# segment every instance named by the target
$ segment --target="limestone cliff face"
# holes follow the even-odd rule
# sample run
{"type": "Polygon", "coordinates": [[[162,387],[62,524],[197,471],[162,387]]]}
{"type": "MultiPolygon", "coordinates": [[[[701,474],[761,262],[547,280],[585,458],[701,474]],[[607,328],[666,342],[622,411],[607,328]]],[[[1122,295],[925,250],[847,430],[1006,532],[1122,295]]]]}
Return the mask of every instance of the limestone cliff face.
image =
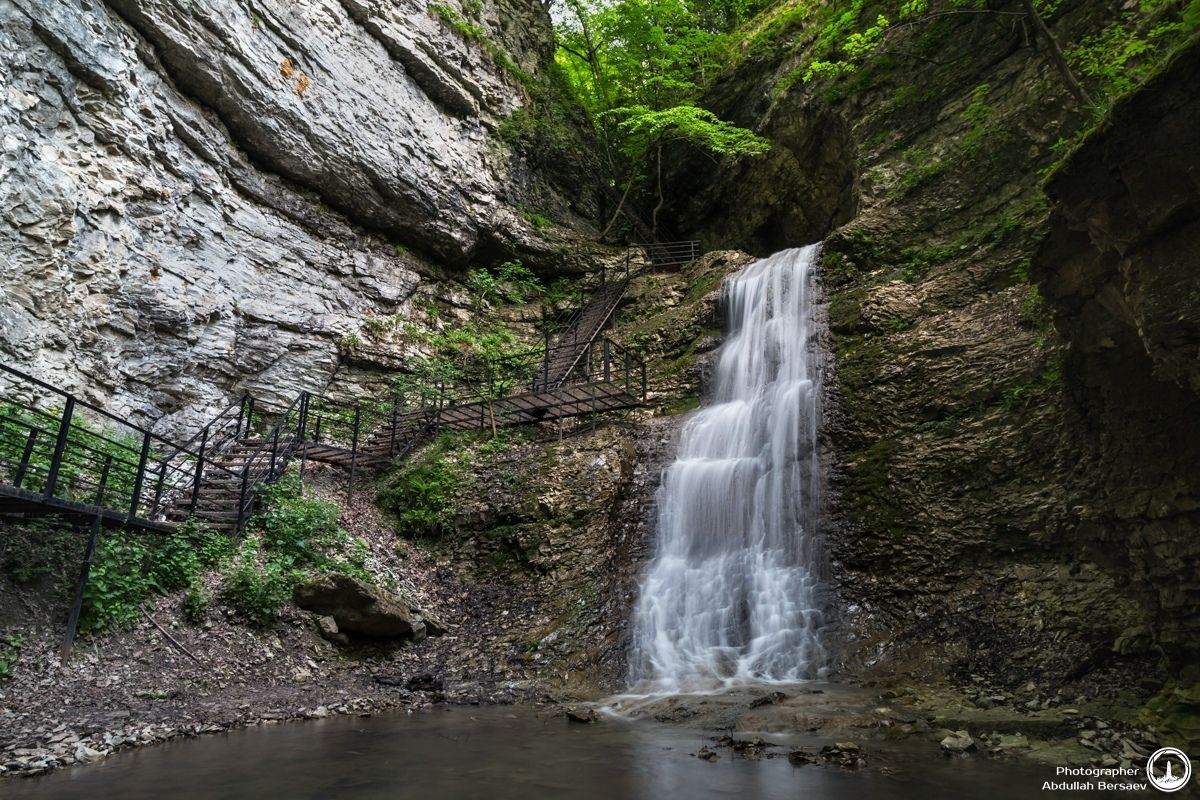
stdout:
{"type": "MultiPolygon", "coordinates": [[[[1188,215],[1151,202],[1151,224],[1130,223],[1145,235],[1144,260],[1116,269],[1128,240],[1120,229],[1106,243],[1094,219],[1121,221],[1137,194],[1085,213],[1095,246],[1080,232],[1068,244],[1088,251],[1063,263],[1068,285],[1050,308],[1030,282],[1031,262],[1047,232],[1048,205],[1039,173],[1055,161],[1054,145],[1088,120],[1044,54],[1018,29],[982,15],[962,15],[915,27],[860,70],[835,82],[794,80],[810,55],[816,30],[799,26],[768,51],[754,51],[713,90],[714,110],[773,138],[773,155],[699,188],[700,163],[682,165],[676,173],[679,230],[760,253],[824,238],[823,278],[828,302],[832,367],[825,432],[829,457],[826,535],[843,620],[832,640],[844,643],[843,667],[1017,687],[1122,686],[1155,679],[1159,645],[1191,652],[1198,642],[1176,609],[1193,606],[1196,474],[1194,433],[1180,433],[1196,398],[1159,377],[1187,383],[1195,366],[1193,261],[1169,255],[1190,247],[1188,215]],[[1086,377],[1075,367],[1078,348],[1108,347],[1083,329],[1087,303],[1113,317],[1130,351],[1145,345],[1137,370],[1086,377]],[[1108,412],[1083,399],[1100,379],[1110,383],[1108,412]],[[1051,320],[1069,305],[1076,320],[1057,333],[1051,320]],[[1131,418],[1127,432],[1117,435],[1118,406],[1131,418]],[[1113,558],[1113,541],[1122,541],[1125,555],[1113,558]]],[[[1075,42],[1104,26],[1106,11],[1095,3],[1064,3],[1050,23],[1062,41],[1075,42]]],[[[1098,155],[1111,146],[1098,144],[1096,179],[1107,185],[1146,178],[1098,155]]],[[[1069,219],[1095,187],[1085,178],[1062,194],[1069,219]]],[[[1194,171],[1172,176],[1183,206],[1194,209],[1194,171]]],[[[1124,139],[1132,152],[1147,141],[1134,127],[1124,139]]],[[[1170,130],[1195,130],[1194,108],[1170,130]]]]}
{"type": "MultiPolygon", "coordinates": [[[[351,0],[268,2],[1,0],[0,10],[0,229],[0,350],[4,360],[166,430],[191,423],[246,388],[277,398],[303,388],[320,391],[343,366],[338,344],[359,335],[364,319],[411,315],[413,295],[449,292],[420,276],[441,274],[433,262],[455,267],[515,254],[535,260],[561,246],[526,222],[524,209],[537,207],[586,228],[587,192],[570,199],[503,143],[496,132],[506,115],[529,104],[527,85],[550,56],[550,20],[539,5],[503,0],[430,12],[423,3],[351,0]]],[[[342,389],[369,386],[371,377],[356,367],[342,389]]]]}

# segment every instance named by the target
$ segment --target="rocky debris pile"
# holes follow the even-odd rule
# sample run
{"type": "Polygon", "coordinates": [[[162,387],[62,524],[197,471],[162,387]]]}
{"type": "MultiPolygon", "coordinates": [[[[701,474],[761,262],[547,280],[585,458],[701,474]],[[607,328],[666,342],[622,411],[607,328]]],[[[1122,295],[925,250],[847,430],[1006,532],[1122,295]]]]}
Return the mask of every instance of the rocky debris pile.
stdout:
{"type": "Polygon", "coordinates": [[[1093,761],[1094,765],[1104,767],[1144,767],[1149,755],[1160,747],[1153,730],[1129,727],[1122,727],[1117,723],[1111,723],[1092,717],[1082,717],[1079,721],[1078,744],[1098,754],[1093,761]]]}
{"type": "Polygon", "coordinates": [[[815,764],[838,767],[852,770],[867,767],[867,756],[859,744],[851,742],[841,742],[825,746],[817,753],[812,753],[802,749],[793,749],[787,755],[788,761],[794,766],[800,766],[815,764]]]}

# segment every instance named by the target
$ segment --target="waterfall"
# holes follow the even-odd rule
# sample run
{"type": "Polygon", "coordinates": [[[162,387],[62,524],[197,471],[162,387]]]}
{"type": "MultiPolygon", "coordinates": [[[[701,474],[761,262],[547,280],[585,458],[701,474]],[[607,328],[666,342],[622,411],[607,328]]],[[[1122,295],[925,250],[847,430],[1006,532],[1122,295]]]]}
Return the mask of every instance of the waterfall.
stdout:
{"type": "Polygon", "coordinates": [[[818,255],[818,245],[783,251],[754,263],[726,280],[723,300],[730,333],[718,352],[711,403],[697,411],[683,426],[676,460],[665,470],[658,494],[657,549],[645,575],[634,611],[630,679],[636,689],[658,693],[692,691],[750,682],[782,682],[818,677],[825,657],[818,633],[822,623],[815,541],[819,475],[816,437],[820,388],[815,338],[810,339],[812,278],[818,255]]]}

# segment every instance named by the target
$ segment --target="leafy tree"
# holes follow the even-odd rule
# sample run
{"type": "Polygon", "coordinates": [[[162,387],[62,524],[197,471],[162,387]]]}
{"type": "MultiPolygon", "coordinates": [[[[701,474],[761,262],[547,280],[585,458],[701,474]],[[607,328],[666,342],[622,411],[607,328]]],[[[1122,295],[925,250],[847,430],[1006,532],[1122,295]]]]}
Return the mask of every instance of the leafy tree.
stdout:
{"type": "Polygon", "coordinates": [[[1063,0],[1017,0],[1008,7],[993,8],[987,0],[897,0],[872,4],[869,11],[865,0],[853,0],[839,13],[834,13],[814,46],[818,57],[803,69],[804,82],[823,76],[835,76],[854,71],[865,59],[885,49],[896,33],[906,29],[956,15],[988,16],[1009,25],[1021,25],[1027,42],[1041,41],[1041,50],[1081,106],[1101,111],[1106,101],[1130,88],[1148,72],[1153,54],[1167,51],[1164,45],[1200,23],[1200,0],[1160,0],[1141,0],[1101,32],[1066,50],[1045,20],[1058,12],[1063,0]],[[1078,71],[1097,79],[1104,100],[1098,104],[1079,78],[1078,71]],[[1189,12],[1196,18],[1189,22],[1189,12]]]}
{"type": "Polygon", "coordinates": [[[612,227],[635,184],[646,178],[653,164],[657,202],[652,213],[651,227],[656,231],[663,198],[661,178],[664,148],[683,142],[719,159],[729,161],[766,152],[770,143],[748,130],[738,127],[695,105],[705,81],[719,69],[720,31],[731,26],[759,4],[751,0],[564,0],[566,13],[557,28],[560,64],[580,101],[596,123],[613,174],[625,174],[625,189],[608,229],[612,227]]]}

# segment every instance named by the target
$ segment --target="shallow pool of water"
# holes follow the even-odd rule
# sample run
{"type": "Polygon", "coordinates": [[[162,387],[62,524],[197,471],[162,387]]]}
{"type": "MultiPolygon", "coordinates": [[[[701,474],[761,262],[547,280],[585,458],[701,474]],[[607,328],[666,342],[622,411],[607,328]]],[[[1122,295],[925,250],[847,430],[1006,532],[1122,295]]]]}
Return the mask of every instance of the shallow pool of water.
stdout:
{"type": "Polygon", "coordinates": [[[692,756],[715,734],[610,718],[596,725],[573,724],[547,711],[517,707],[439,707],[427,712],[324,720],[258,727],[116,754],[94,766],[69,768],[38,778],[0,781],[0,797],[45,800],[64,798],[286,800],[305,798],[390,798],[520,800],[539,798],[642,798],[646,800],[727,798],[869,800],[880,798],[970,798],[980,800],[1041,796],[1042,781],[1053,779],[1053,768],[976,759],[943,759],[931,746],[865,744],[872,764],[859,772],[819,766],[792,767],[785,757],[751,761],[719,748],[720,760],[710,763],[692,756]]]}

